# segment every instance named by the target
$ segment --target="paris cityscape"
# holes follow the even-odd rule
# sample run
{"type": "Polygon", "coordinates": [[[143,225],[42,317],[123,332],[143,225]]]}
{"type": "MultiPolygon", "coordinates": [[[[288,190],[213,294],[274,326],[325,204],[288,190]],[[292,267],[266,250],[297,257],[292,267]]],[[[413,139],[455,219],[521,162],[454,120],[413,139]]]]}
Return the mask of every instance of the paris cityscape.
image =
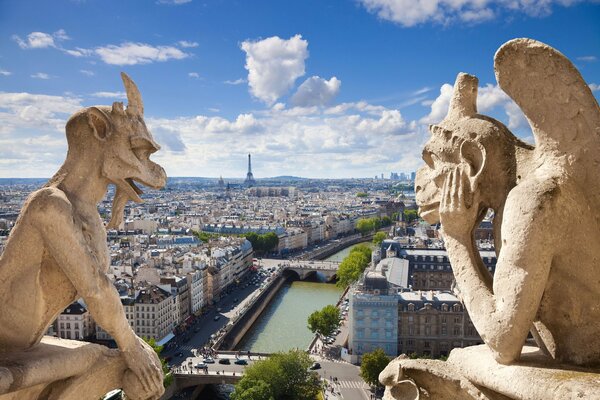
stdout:
{"type": "MultiPolygon", "coordinates": [[[[389,358],[401,353],[434,358],[446,357],[452,348],[482,343],[461,303],[451,292],[453,277],[437,228],[417,218],[413,187],[414,173],[394,172],[385,177],[343,180],[325,180],[294,178],[255,179],[249,153],[246,179],[171,178],[164,189],[145,193],[141,204],[130,203],[125,210],[125,217],[118,229],[107,231],[111,261],[108,273],[119,294],[127,319],[137,335],[151,339],[164,348],[162,353],[173,375],[196,374],[199,379],[179,396],[191,396],[198,385],[221,381],[221,373],[235,381],[246,365],[272,352],[300,349],[310,354],[317,371],[327,378],[334,395],[357,400],[377,393],[361,378],[358,366],[363,355],[381,348],[389,358]],[[340,264],[356,246],[366,246],[371,267],[347,290],[335,284],[340,264]],[[308,315],[329,305],[337,308],[336,326],[324,336],[307,328],[308,315]],[[251,243],[251,232],[262,238],[273,233],[277,240],[268,246],[251,243]],[[380,223],[364,227],[362,222],[375,220],[380,223]]],[[[48,330],[48,335],[115,346],[113,338],[96,323],[81,298],[62,312],[48,330]]],[[[4,251],[4,244],[26,197],[43,183],[40,179],[1,179],[0,251],[4,251]]],[[[491,228],[484,223],[477,233],[483,258],[492,272],[495,264],[491,228]]],[[[112,192],[98,206],[101,217],[110,220],[112,192]]],[[[228,386],[204,389],[216,396],[227,394],[228,386]]]]}
{"type": "MultiPolygon", "coordinates": [[[[532,115],[501,83],[500,49],[515,38],[533,38],[559,50],[580,79],[582,91],[596,107],[600,91],[600,5],[597,0],[340,0],[325,2],[158,0],[147,3],[85,0],[0,2],[0,290],[4,305],[0,313],[0,400],[84,399],[139,400],[391,400],[389,370],[398,359],[425,363],[447,361],[452,352],[485,347],[489,341],[469,314],[440,215],[450,201],[442,197],[423,203],[424,183],[445,190],[479,178],[458,174],[485,168],[486,155],[473,129],[462,144],[449,121],[480,118],[509,133],[520,163],[540,143],[532,115]]],[[[490,291],[499,259],[502,206],[480,209],[470,235],[479,273],[490,291]]],[[[414,400],[430,394],[400,370],[393,372],[393,384],[411,386],[414,400]]],[[[493,389],[467,380],[459,383],[488,400],[513,396],[485,397],[493,389]]],[[[498,168],[519,182],[524,167],[498,168]]],[[[528,344],[544,335],[535,325],[527,335],[528,344]]],[[[561,95],[536,88],[533,92],[562,99],[561,95]]],[[[504,183],[501,179],[485,187],[490,192],[504,183]]]]}

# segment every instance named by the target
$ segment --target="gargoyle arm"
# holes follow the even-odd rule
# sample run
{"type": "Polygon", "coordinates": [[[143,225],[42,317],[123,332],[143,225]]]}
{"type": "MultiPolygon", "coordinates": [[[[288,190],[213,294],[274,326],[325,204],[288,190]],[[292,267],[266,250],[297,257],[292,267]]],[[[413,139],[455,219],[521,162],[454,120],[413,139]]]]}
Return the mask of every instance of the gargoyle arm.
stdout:
{"type": "Polygon", "coordinates": [[[37,201],[39,212],[38,221],[47,221],[36,226],[52,256],[76,289],[78,294],[84,299],[94,319],[109,333],[114,337],[121,350],[126,351],[137,344],[137,339],[125,316],[119,295],[107,276],[102,272],[103,268],[98,259],[90,252],[86,250],[86,244],[81,232],[74,226],[72,206],[65,194],[56,188],[45,188],[39,195],[37,201]]]}
{"type": "Polygon", "coordinates": [[[502,237],[511,239],[504,240],[497,262],[492,291],[479,266],[481,259],[471,236],[462,238],[444,237],[451,263],[462,298],[474,325],[484,341],[493,351],[498,362],[505,364],[518,360],[522,347],[536,315],[545,289],[554,251],[552,243],[546,235],[552,223],[550,204],[544,203],[544,194],[524,197],[526,191],[515,188],[507,200],[502,226],[502,237]]]}

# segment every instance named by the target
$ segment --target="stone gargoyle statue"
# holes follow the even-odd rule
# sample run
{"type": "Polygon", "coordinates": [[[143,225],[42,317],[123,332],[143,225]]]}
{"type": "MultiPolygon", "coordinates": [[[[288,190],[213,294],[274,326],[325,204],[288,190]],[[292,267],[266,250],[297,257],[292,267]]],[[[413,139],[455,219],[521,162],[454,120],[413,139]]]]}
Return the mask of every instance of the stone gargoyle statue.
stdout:
{"type": "Polygon", "coordinates": [[[495,54],[495,73],[499,85],[522,109],[532,128],[536,146],[522,143],[500,122],[476,112],[478,78],[462,73],[458,75],[448,113],[444,121],[430,127],[431,136],[423,151],[424,166],[416,173],[415,190],[420,215],[430,224],[441,223],[443,235],[460,297],[485,344],[452,351],[446,362],[435,360],[410,360],[402,356],[392,361],[380,375],[380,381],[386,385],[385,399],[600,399],[600,224],[600,108],[590,89],[572,63],[554,48],[530,39],[515,39],[504,44],[495,54]],[[497,263],[494,277],[486,270],[474,243],[473,232],[488,210],[492,208],[497,263]]]}
{"type": "Polygon", "coordinates": [[[75,113],[66,124],[68,151],[64,164],[45,186],[30,195],[24,205],[0,258],[0,384],[0,400],[58,399],[63,400],[97,399],[114,388],[123,388],[129,399],[158,399],[164,392],[161,364],[155,352],[134,333],[125,316],[118,293],[106,274],[110,262],[105,228],[97,210],[97,205],[105,195],[109,184],[114,184],[116,189],[110,226],[119,226],[125,204],[129,199],[141,203],[140,192],[134,180],[153,188],[162,188],[167,181],[163,168],[148,158],[159,149],[145,125],[141,95],[133,81],[123,72],[122,76],[128,99],[128,106],[116,101],[112,106],[89,107],[75,113]],[[116,340],[119,350],[82,342],[43,337],[49,326],[66,307],[78,298],[83,298],[93,317],[116,340]]]}

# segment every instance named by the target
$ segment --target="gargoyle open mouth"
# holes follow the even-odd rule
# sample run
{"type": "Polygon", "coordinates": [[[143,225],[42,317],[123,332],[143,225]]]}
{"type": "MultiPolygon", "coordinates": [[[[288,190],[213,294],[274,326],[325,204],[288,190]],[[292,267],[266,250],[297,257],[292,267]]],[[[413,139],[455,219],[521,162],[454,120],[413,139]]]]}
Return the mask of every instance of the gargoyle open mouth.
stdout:
{"type": "Polygon", "coordinates": [[[137,195],[139,196],[143,194],[144,192],[136,185],[134,180],[132,179],[134,178],[126,178],[125,180],[131,187],[136,194],[137,195]]]}

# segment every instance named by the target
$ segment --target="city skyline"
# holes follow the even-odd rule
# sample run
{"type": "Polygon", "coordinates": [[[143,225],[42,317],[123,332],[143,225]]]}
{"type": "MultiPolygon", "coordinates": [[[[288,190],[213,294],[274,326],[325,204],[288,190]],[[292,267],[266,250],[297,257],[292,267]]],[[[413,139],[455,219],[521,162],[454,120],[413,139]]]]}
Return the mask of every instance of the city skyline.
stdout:
{"type": "Polygon", "coordinates": [[[80,1],[2,3],[0,11],[0,178],[50,177],[61,165],[67,151],[63,125],[72,113],[82,107],[125,100],[119,72],[126,71],[139,86],[146,106],[146,122],[162,149],[153,157],[173,177],[245,177],[247,153],[253,153],[255,177],[296,176],[310,178],[369,178],[382,173],[415,171],[421,164],[420,151],[427,138],[427,125],[444,117],[455,76],[460,71],[476,74],[480,81],[479,111],[497,118],[521,138],[532,142],[530,128],[517,106],[497,87],[493,72],[493,54],[502,43],[516,37],[530,37],[548,43],[572,59],[597,98],[600,91],[600,28],[597,23],[600,7],[596,1],[473,1],[440,0],[431,8],[424,1],[384,0],[337,1],[332,3],[259,1],[249,4],[226,1],[212,3],[184,0],[162,0],[141,6],[129,3],[80,1]]]}

